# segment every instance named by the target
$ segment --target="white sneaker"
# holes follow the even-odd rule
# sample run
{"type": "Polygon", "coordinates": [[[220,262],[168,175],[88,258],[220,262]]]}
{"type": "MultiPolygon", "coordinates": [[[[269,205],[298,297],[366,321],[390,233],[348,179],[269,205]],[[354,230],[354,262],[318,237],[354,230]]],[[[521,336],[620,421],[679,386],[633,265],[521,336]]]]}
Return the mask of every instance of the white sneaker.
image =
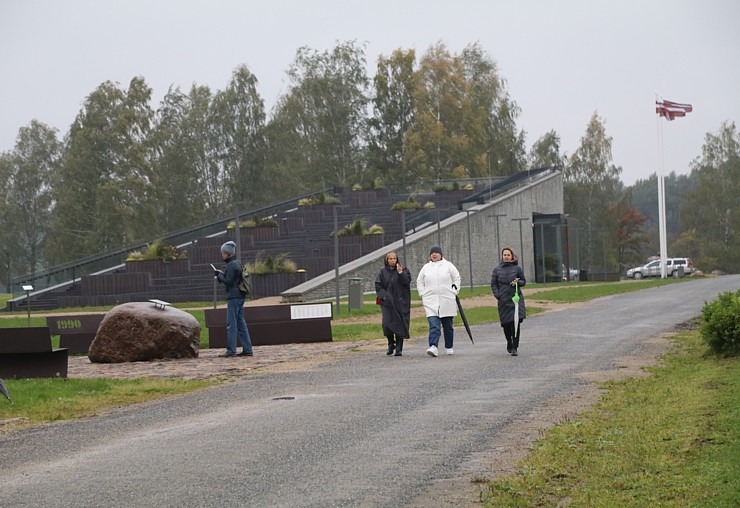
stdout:
{"type": "Polygon", "coordinates": [[[454,353],[453,348],[448,348],[450,349],[446,349],[446,354],[449,355],[453,355],[454,353]]]}
{"type": "Polygon", "coordinates": [[[429,356],[435,357],[438,357],[438,348],[435,346],[430,346],[432,347],[428,348],[427,353],[429,356]]]}

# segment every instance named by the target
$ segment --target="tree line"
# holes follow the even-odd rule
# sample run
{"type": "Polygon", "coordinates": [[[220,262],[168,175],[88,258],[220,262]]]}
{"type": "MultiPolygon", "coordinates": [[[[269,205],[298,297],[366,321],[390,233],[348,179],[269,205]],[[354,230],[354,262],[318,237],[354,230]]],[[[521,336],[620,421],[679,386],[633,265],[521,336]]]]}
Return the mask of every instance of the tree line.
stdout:
{"type": "MultiPolygon", "coordinates": [[[[520,112],[494,60],[476,43],[457,53],[437,42],[418,57],[414,49],[401,49],[377,57],[375,76],[367,76],[365,46],[349,41],[322,52],[303,46],[287,70],[288,87],[268,114],[256,78],[244,64],[236,68],[223,91],[194,83],[188,92],[172,86],[154,110],[151,90],[143,77],[133,77],[126,89],[108,80],[86,97],[69,130],[63,136],[37,119],[20,129],[13,149],[0,155],[0,178],[8,183],[0,189],[0,209],[5,227],[0,232],[0,280],[157,237],[163,234],[227,215],[237,202],[249,209],[333,185],[345,187],[413,186],[434,180],[507,175],[527,168],[557,165],[565,174],[566,213],[581,219],[583,259],[602,259],[597,250],[608,248],[614,266],[630,264],[650,241],[642,227],[647,218],[633,207],[631,193],[618,181],[622,170],[611,163],[611,138],[606,134],[605,121],[594,112],[578,148],[570,157],[561,151],[559,135],[553,130],[536,140],[527,154],[525,132],[516,126],[520,112]],[[594,238],[609,238],[609,245],[594,238]]],[[[711,139],[716,146],[697,163],[696,172],[737,172],[737,136],[732,123],[711,139]]],[[[721,213],[727,242],[732,243],[733,214],[708,209],[702,220],[715,220],[711,214],[721,213]]],[[[698,225],[695,236],[711,231],[698,225]]],[[[724,256],[711,252],[721,263],[724,256]]]]}

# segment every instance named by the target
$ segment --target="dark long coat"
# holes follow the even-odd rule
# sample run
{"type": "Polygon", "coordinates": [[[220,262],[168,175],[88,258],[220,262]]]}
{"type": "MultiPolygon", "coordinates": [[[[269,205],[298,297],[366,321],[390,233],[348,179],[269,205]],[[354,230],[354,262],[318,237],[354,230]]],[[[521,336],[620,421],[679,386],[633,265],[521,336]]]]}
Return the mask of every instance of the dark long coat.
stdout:
{"type": "Polygon", "coordinates": [[[409,338],[410,312],[410,291],[411,275],[409,269],[404,267],[400,274],[395,267],[384,266],[376,278],[375,285],[376,293],[381,305],[383,334],[387,337],[392,333],[398,338],[409,338]]]}
{"type": "Polygon", "coordinates": [[[521,322],[526,316],[526,309],[524,297],[521,291],[521,287],[525,286],[526,282],[522,268],[518,265],[518,261],[515,260],[511,262],[503,262],[493,269],[491,280],[491,286],[493,294],[498,299],[498,309],[501,326],[514,322],[514,303],[512,299],[516,289],[510,284],[514,279],[519,278],[519,318],[521,322]]]}

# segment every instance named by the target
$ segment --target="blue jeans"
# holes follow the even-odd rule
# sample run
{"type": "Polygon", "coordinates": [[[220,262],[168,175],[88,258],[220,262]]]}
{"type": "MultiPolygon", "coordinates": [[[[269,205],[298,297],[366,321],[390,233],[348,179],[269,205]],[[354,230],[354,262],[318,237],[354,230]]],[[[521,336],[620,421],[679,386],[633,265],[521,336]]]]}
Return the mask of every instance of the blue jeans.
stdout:
{"type": "Polygon", "coordinates": [[[244,318],[244,298],[233,298],[227,300],[227,354],[236,354],[236,340],[238,336],[244,352],[252,352],[252,345],[246,322],[244,318]]]}
{"type": "Polygon", "coordinates": [[[453,322],[453,316],[445,317],[432,316],[427,318],[429,325],[429,336],[428,340],[429,346],[433,346],[438,347],[440,335],[440,326],[443,329],[445,342],[445,348],[449,349],[453,348],[454,333],[453,322]]]}

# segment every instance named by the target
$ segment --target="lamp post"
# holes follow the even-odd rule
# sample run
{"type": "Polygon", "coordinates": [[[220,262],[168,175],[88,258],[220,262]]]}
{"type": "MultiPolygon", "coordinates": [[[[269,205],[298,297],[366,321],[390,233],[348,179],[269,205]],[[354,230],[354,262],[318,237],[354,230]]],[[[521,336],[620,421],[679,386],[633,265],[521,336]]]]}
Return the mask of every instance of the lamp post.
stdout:
{"type": "Polygon", "coordinates": [[[470,226],[470,210],[466,210],[467,218],[467,233],[468,247],[469,267],[470,281],[471,295],[473,291],[473,276],[472,253],[471,231],[470,226]]]}
{"type": "Polygon", "coordinates": [[[213,309],[217,309],[217,277],[213,276],[213,309]]]}
{"type": "Polygon", "coordinates": [[[235,256],[237,260],[241,263],[242,262],[241,253],[240,235],[241,209],[241,205],[250,205],[251,201],[241,201],[234,204],[235,226],[234,241],[236,245],[235,256]]]}
{"type": "Polygon", "coordinates": [[[340,300],[339,277],[339,262],[338,227],[337,205],[332,206],[333,216],[334,238],[335,276],[335,284],[336,312],[338,316],[340,313],[340,300]]]}
{"type": "Polygon", "coordinates": [[[491,199],[492,176],[491,171],[491,156],[493,149],[494,148],[491,148],[486,152],[487,156],[488,168],[489,190],[489,194],[488,198],[490,202],[491,199]]]}
{"type": "Polygon", "coordinates": [[[240,202],[235,205],[235,256],[238,261],[241,262],[240,247],[240,202]]]}
{"type": "Polygon", "coordinates": [[[526,217],[524,218],[513,218],[512,221],[518,221],[519,223],[520,248],[520,256],[519,254],[520,266],[524,267],[523,266],[524,264],[523,261],[523,240],[522,225],[522,221],[528,221],[531,219],[526,217]]]}
{"type": "Polygon", "coordinates": [[[497,250],[496,251],[500,257],[501,249],[499,231],[499,218],[501,217],[505,217],[508,215],[506,214],[493,214],[488,216],[491,217],[495,218],[496,222],[496,246],[497,250]]]}
{"type": "Polygon", "coordinates": [[[546,280],[547,274],[546,270],[545,253],[544,228],[545,224],[543,223],[539,223],[540,229],[541,256],[542,262],[543,286],[547,282],[546,280]]]}
{"type": "Polygon", "coordinates": [[[339,252],[338,229],[338,208],[346,208],[346,205],[336,204],[332,206],[333,217],[334,237],[335,277],[335,288],[336,310],[337,316],[340,312],[340,290],[339,283],[340,285],[339,276],[339,252]]]}
{"type": "Polygon", "coordinates": [[[575,228],[574,230],[576,234],[576,265],[579,271],[579,282],[580,280],[580,273],[581,271],[580,258],[579,231],[583,229],[583,228],[578,227],[580,228],[575,228]]]}
{"type": "Polygon", "coordinates": [[[28,318],[28,327],[32,326],[31,325],[30,306],[30,292],[34,289],[32,285],[23,285],[22,288],[26,293],[27,308],[28,318]]]}
{"type": "Polygon", "coordinates": [[[440,213],[439,209],[435,209],[437,226],[437,245],[441,245],[441,225],[440,218],[440,213]]]}
{"type": "Polygon", "coordinates": [[[403,263],[407,263],[406,244],[406,232],[407,234],[406,227],[406,211],[407,210],[403,209],[401,210],[402,216],[402,230],[403,240],[402,244],[403,258],[403,263]]]}

